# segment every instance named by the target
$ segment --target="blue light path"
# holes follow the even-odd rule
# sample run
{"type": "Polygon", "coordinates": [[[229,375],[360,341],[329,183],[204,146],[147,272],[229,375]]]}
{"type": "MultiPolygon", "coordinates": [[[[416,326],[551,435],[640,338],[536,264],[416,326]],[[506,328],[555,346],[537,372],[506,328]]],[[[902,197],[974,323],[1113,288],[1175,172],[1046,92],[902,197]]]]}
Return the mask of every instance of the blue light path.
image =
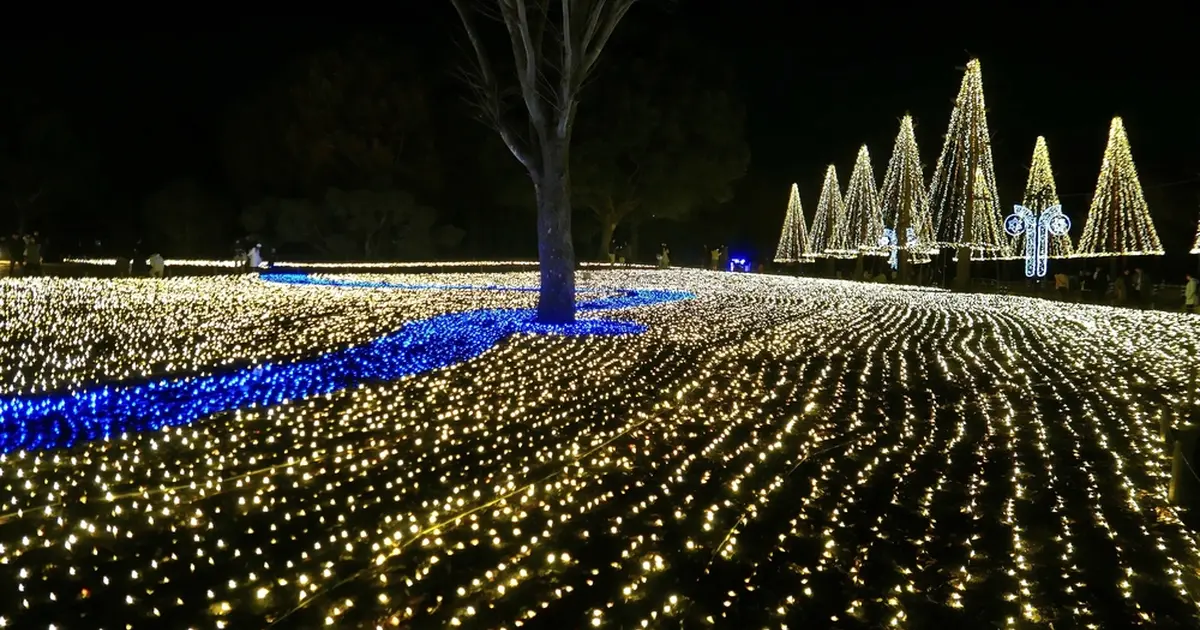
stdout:
{"type": "MultiPolygon", "coordinates": [[[[440,315],[407,323],[395,332],[366,343],[293,362],[271,362],[206,376],[164,377],[147,382],[102,384],[71,392],[0,398],[0,453],[68,447],[77,443],[186,424],[211,415],[252,407],[266,407],[293,400],[337,392],[366,382],[384,382],[453,365],[476,357],[515,332],[574,336],[638,334],[646,328],[636,323],[611,320],[579,320],[571,325],[553,326],[535,323],[535,309],[482,309],[440,315]]],[[[289,284],[365,288],[533,291],[537,289],[452,285],[409,285],[379,282],[317,278],[299,274],[268,274],[262,279],[289,284]]],[[[598,311],[644,306],[695,297],[687,292],[656,290],[627,290],[577,304],[580,311],[598,311]]]]}

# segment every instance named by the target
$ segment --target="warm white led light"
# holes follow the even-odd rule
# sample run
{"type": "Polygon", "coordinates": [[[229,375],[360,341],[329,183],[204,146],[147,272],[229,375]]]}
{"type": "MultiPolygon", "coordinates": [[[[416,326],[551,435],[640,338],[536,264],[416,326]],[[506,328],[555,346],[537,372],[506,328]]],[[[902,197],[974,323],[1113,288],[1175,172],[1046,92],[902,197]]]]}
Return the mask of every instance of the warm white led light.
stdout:
{"type": "MultiPolygon", "coordinates": [[[[1135,627],[1168,618],[1183,628],[1200,622],[1192,592],[1200,549],[1165,497],[1172,464],[1158,437],[1159,418],[1200,397],[1189,385],[1200,343],[1200,318],[1007,296],[959,294],[913,287],[749,274],[618,269],[584,271],[580,287],[690,290],[694,299],[585,316],[637,321],[647,332],[617,337],[521,333],[504,339],[470,360],[400,378],[208,417],[186,426],[96,439],[65,449],[0,455],[0,617],[8,627],[444,628],[533,628],[552,622],[570,628],[914,627],[935,616],[955,627],[1135,627]]],[[[2,401],[49,389],[78,391],[85,383],[179,372],[252,371],[251,362],[285,364],[402,330],[405,323],[463,310],[533,307],[536,292],[355,288],[282,284],[241,276],[118,280],[28,278],[0,280],[2,401]]],[[[538,274],[527,272],[355,275],[354,280],[418,284],[530,287],[538,274]]]]}

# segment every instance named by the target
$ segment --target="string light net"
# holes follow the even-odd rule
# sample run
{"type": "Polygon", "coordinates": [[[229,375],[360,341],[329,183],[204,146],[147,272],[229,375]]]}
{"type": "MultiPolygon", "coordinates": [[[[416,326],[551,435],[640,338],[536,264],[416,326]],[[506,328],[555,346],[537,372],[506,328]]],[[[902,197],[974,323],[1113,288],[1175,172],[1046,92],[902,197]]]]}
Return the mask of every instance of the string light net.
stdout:
{"type": "Polygon", "coordinates": [[[843,199],[835,166],[831,164],[827,168],[826,173],[810,233],[809,252],[811,256],[830,258],[845,258],[845,254],[837,254],[832,251],[831,247],[837,239],[844,210],[843,199]]]}
{"type": "Polygon", "coordinates": [[[1106,257],[1128,255],[1163,255],[1164,251],[1150,216],[1139,181],[1122,119],[1115,116],[1110,126],[1109,136],[1096,189],[1075,257],[1106,257]]]}
{"type": "MultiPolygon", "coordinates": [[[[1047,145],[1044,137],[1038,136],[1036,140],[1022,205],[1032,211],[1039,214],[1049,208],[1060,204],[1052,171],[1047,145]]],[[[1070,258],[1075,251],[1069,233],[1059,236],[1049,234],[1049,258],[1070,258]]],[[[1025,239],[1027,234],[1023,232],[1012,238],[1010,250],[1016,256],[1025,251],[1025,239]]]]}
{"type": "Polygon", "coordinates": [[[944,146],[936,166],[929,195],[939,246],[953,248],[970,247],[972,259],[995,259],[1009,256],[1007,239],[1003,230],[987,123],[979,60],[970,60],[951,117],[944,146]],[[965,227],[967,203],[973,185],[972,224],[965,227]]]}
{"type": "MultiPolygon", "coordinates": [[[[915,243],[910,245],[907,238],[896,237],[898,249],[906,249],[915,254],[929,254],[937,251],[927,193],[924,182],[911,116],[905,115],[901,121],[892,156],[887,169],[880,194],[883,216],[886,225],[895,228],[896,234],[906,236],[910,227],[914,230],[916,238],[915,243]],[[903,216],[907,207],[907,217],[903,216]]],[[[913,256],[913,262],[929,260],[924,256],[913,256]]]]}
{"type": "Polygon", "coordinates": [[[805,262],[811,259],[808,252],[809,238],[798,191],[798,184],[792,183],[787,211],[774,260],[777,263],[805,262]]]}
{"type": "Polygon", "coordinates": [[[842,222],[831,247],[832,251],[840,255],[855,256],[865,253],[870,254],[886,254],[887,248],[880,245],[880,239],[885,234],[879,196],[875,183],[867,146],[863,145],[859,151],[846,194],[845,209],[842,222]]]}

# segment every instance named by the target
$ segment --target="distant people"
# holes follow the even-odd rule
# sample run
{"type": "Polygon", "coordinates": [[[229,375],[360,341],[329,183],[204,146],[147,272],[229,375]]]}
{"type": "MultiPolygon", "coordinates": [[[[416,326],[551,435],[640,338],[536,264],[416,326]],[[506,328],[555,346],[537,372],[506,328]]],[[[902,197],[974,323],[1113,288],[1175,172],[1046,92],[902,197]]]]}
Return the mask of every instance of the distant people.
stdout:
{"type": "Polygon", "coordinates": [[[1101,267],[1097,266],[1093,275],[1094,289],[1094,293],[1093,298],[1096,303],[1102,303],[1106,295],[1109,281],[1107,274],[1101,267]]]}
{"type": "Polygon", "coordinates": [[[1114,292],[1117,304],[1123,304],[1126,302],[1129,271],[1125,270],[1122,274],[1119,274],[1114,283],[1114,292]]]}
{"type": "Polygon", "coordinates": [[[251,272],[259,270],[262,265],[261,244],[255,244],[249,252],[247,260],[249,269],[251,272]]]}
{"type": "Polygon", "coordinates": [[[42,271],[41,265],[42,261],[41,249],[41,245],[38,241],[35,234],[26,237],[25,241],[24,258],[24,269],[25,275],[32,276],[40,276],[42,271]]]}
{"type": "Polygon", "coordinates": [[[150,276],[153,278],[163,278],[165,274],[165,261],[161,255],[156,252],[149,259],[150,276]]]}
{"type": "Polygon", "coordinates": [[[1186,282],[1184,290],[1184,308],[1185,312],[1194,313],[1200,313],[1200,289],[1197,278],[1190,273],[1186,275],[1186,282]]]}
{"type": "Polygon", "coordinates": [[[17,233],[11,235],[8,244],[8,250],[9,276],[14,276],[21,266],[25,244],[22,239],[17,233]]]}
{"type": "Polygon", "coordinates": [[[718,246],[717,248],[713,248],[710,252],[711,264],[711,270],[716,271],[720,270],[721,266],[721,258],[722,254],[721,250],[718,246]]]}
{"type": "Polygon", "coordinates": [[[1060,272],[1054,275],[1056,292],[1061,300],[1066,300],[1068,294],[1070,282],[1069,276],[1066,273],[1060,272]]]}
{"type": "Polygon", "coordinates": [[[1141,306],[1141,290],[1142,276],[1140,266],[1136,266],[1133,270],[1133,274],[1129,274],[1129,301],[1132,301],[1134,305],[1141,306]]]}
{"type": "Polygon", "coordinates": [[[726,245],[722,245],[720,249],[720,255],[718,263],[718,270],[724,270],[728,269],[729,265],[729,256],[728,249],[726,245]]]}
{"type": "Polygon", "coordinates": [[[668,268],[670,265],[669,249],[665,243],[661,243],[661,249],[657,256],[658,267],[662,269],[668,268]]]}
{"type": "Polygon", "coordinates": [[[140,238],[135,244],[130,257],[130,275],[139,277],[147,273],[148,267],[145,254],[144,252],[145,248],[140,238]]]}

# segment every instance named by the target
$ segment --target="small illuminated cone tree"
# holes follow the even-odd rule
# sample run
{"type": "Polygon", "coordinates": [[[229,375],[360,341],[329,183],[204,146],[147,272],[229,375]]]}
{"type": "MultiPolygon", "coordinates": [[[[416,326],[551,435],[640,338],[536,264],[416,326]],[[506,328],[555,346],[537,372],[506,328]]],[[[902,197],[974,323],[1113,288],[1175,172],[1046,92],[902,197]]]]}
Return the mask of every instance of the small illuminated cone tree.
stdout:
{"type": "Polygon", "coordinates": [[[1194,241],[1193,246],[1190,253],[1195,254],[1200,254],[1200,223],[1198,223],[1197,230],[1194,241]]]}
{"type": "Polygon", "coordinates": [[[942,152],[936,165],[929,196],[939,246],[957,249],[957,269],[954,288],[962,291],[970,287],[970,259],[991,259],[1009,256],[1008,243],[1002,227],[1002,219],[996,187],[979,60],[971,60],[968,64],[951,117],[942,152]]]}
{"type": "Polygon", "coordinates": [[[1110,126],[1109,137],[1097,185],[1075,256],[1084,258],[1093,257],[1114,257],[1148,255],[1163,255],[1164,251],[1150,216],[1141,188],[1123,123],[1120,117],[1115,117],[1110,126]]]}
{"type": "Polygon", "coordinates": [[[855,279],[860,279],[863,271],[863,256],[868,254],[877,255],[887,253],[887,248],[881,245],[881,239],[884,235],[884,227],[868,149],[864,144],[859,151],[846,193],[845,208],[842,221],[831,249],[835,253],[843,256],[856,258],[855,279]]]}
{"type": "MultiPolygon", "coordinates": [[[[1043,136],[1038,136],[1036,140],[1023,200],[1021,205],[1035,213],[1041,213],[1052,207],[1061,205],[1057,193],[1046,142],[1043,136]]],[[[1074,248],[1069,234],[1057,235],[1051,234],[1048,246],[1048,257],[1052,259],[1057,258],[1069,258],[1074,254],[1074,248]]],[[[1025,251],[1027,233],[1023,232],[1012,238],[1010,250],[1015,257],[1025,251]]]]}
{"type": "Polygon", "coordinates": [[[785,263],[808,262],[812,258],[808,255],[809,237],[798,191],[798,184],[792,183],[787,211],[774,260],[777,263],[785,263]]]}
{"type": "Polygon", "coordinates": [[[809,254],[814,257],[831,258],[838,258],[843,257],[832,252],[831,247],[837,239],[844,211],[843,199],[835,166],[831,164],[827,168],[819,199],[818,204],[809,235],[809,254]]]}
{"type": "Polygon", "coordinates": [[[892,156],[887,169],[880,192],[881,203],[885,226],[893,231],[901,280],[909,279],[909,264],[928,261],[928,255],[937,250],[927,196],[911,116],[905,115],[901,121],[892,156]]]}

